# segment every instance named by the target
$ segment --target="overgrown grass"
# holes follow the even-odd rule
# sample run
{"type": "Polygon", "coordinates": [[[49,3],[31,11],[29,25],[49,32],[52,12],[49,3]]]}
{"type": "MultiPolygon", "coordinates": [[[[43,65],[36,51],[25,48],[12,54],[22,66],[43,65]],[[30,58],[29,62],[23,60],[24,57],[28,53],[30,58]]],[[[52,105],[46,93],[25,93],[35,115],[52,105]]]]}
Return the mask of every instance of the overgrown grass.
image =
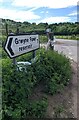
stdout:
{"type": "Polygon", "coordinates": [[[79,35],[73,35],[71,36],[56,36],[57,39],[64,39],[75,40],[79,40],[79,35]]]}

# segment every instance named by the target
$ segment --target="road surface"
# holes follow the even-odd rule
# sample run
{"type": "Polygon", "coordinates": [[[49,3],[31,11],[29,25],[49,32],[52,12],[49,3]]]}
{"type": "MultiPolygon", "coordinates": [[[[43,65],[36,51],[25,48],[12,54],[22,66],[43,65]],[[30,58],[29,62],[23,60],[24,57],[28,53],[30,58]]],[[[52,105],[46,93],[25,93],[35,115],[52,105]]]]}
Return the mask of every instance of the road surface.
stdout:
{"type": "Polygon", "coordinates": [[[58,51],[60,54],[62,52],[64,54],[68,57],[76,62],[79,62],[79,56],[77,51],[79,50],[79,41],[75,40],[69,40],[59,39],[54,40],[57,41],[55,43],[54,50],[58,51]]]}
{"type": "MultiPolygon", "coordinates": [[[[65,57],[67,57],[78,63],[79,63],[79,56],[78,52],[79,48],[79,41],[75,40],[71,40],[59,39],[55,39],[54,50],[57,51],[59,52],[57,53],[63,53],[63,54],[67,56],[65,57]]],[[[43,44],[41,44],[41,46],[46,47],[47,44],[45,43],[43,44]]]]}

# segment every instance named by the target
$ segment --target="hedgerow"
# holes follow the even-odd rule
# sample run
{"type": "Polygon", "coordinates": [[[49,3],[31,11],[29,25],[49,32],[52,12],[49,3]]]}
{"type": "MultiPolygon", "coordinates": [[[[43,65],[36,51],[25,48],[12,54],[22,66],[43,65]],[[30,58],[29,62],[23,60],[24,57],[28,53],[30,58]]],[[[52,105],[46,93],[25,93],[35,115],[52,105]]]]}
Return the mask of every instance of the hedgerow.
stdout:
{"type": "Polygon", "coordinates": [[[65,58],[67,57],[61,54],[59,54],[56,52],[51,50],[45,51],[43,48],[40,52],[40,55],[38,56],[38,60],[33,66],[34,68],[33,69],[35,73],[35,75],[38,81],[41,81],[42,80],[46,86],[47,91],[52,94],[58,91],[60,91],[60,89],[62,89],[66,84],[67,86],[67,84],[71,78],[71,72],[72,74],[70,62],[68,58],[65,58]]]}
{"type": "MultiPolygon", "coordinates": [[[[27,71],[18,71],[16,67],[12,64],[12,60],[8,59],[10,58],[4,59],[2,59],[2,66],[3,90],[3,119],[5,120],[15,118],[20,118],[18,119],[24,118],[35,117],[39,118],[44,117],[47,107],[47,99],[41,99],[40,101],[30,102],[29,97],[31,95],[34,88],[41,80],[45,87],[45,92],[52,94],[54,94],[58,91],[62,91],[60,90],[68,83],[71,78],[71,67],[69,59],[68,59],[63,55],[57,53],[57,52],[50,50],[46,51],[45,49],[41,49],[36,53],[37,55],[36,61],[32,63],[32,65],[27,67],[27,71]]],[[[21,59],[23,59],[22,57],[21,59]]],[[[25,55],[24,56],[25,58],[25,55]]],[[[25,59],[26,61],[26,58],[25,59]]]]}

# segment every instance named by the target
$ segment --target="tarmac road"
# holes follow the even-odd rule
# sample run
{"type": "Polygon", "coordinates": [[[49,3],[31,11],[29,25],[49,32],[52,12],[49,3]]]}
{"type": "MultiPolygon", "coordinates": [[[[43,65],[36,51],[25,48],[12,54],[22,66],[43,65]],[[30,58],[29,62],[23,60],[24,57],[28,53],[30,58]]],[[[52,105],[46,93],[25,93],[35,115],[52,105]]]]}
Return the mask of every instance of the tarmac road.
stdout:
{"type": "MultiPolygon", "coordinates": [[[[66,55],[66,57],[70,58],[72,60],[77,63],[79,63],[79,52],[78,54],[79,48],[79,41],[75,40],[59,39],[55,39],[54,48],[55,51],[58,51],[58,53],[64,53],[62,54],[66,55]]],[[[44,43],[39,46],[46,47],[47,45],[47,43],[44,43]]]]}
{"type": "Polygon", "coordinates": [[[68,57],[76,62],[79,62],[79,56],[78,52],[79,48],[79,41],[75,40],[69,40],[59,39],[55,39],[55,41],[54,50],[59,51],[57,52],[62,53],[68,57]]]}

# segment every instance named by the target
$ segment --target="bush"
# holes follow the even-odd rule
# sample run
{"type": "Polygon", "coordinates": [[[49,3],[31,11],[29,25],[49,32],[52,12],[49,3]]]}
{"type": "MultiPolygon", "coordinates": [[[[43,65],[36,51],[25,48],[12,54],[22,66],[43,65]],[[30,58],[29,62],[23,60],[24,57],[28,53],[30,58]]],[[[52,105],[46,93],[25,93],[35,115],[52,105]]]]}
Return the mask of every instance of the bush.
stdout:
{"type": "Polygon", "coordinates": [[[27,117],[26,118],[30,116],[33,117],[43,117],[47,107],[47,100],[45,99],[39,100],[41,101],[30,102],[28,97],[31,95],[33,88],[37,81],[36,80],[36,76],[34,74],[32,66],[28,66],[27,71],[26,73],[25,71],[23,72],[17,71],[16,67],[12,65],[12,61],[9,59],[3,59],[2,62],[3,66],[2,70],[3,74],[2,78],[3,76],[3,119],[5,120],[15,118],[13,119],[18,118],[23,118],[27,117]]]}
{"type": "MultiPolygon", "coordinates": [[[[2,66],[3,90],[3,116],[4,120],[10,119],[13,118],[19,118],[32,117],[36,117],[38,118],[43,117],[47,107],[47,99],[39,100],[41,101],[30,102],[29,97],[32,93],[33,89],[37,83],[39,83],[41,80],[43,85],[45,85],[45,89],[47,93],[54,94],[58,91],[60,91],[69,81],[71,77],[71,68],[69,60],[64,56],[56,52],[51,50],[46,51],[43,49],[41,49],[37,51],[37,57],[36,62],[33,62],[32,65],[27,67],[27,71],[17,71],[17,67],[12,64],[12,60],[8,59],[10,58],[4,59],[2,59],[2,66]]],[[[24,56],[26,61],[26,57],[25,55],[22,57],[20,57],[20,61],[22,58],[22,61],[24,56]]],[[[29,55],[28,60],[30,57],[29,55]]]]}
{"type": "Polygon", "coordinates": [[[17,109],[13,109],[12,107],[8,107],[8,108],[4,110],[4,114],[3,118],[4,120],[13,119],[20,119],[24,118],[22,119],[31,118],[43,118],[46,111],[47,105],[47,99],[43,98],[45,99],[43,99],[39,101],[30,102],[26,101],[26,103],[24,103],[23,102],[21,106],[19,103],[17,109]],[[23,105],[24,104],[24,107],[23,105]]]}
{"type": "Polygon", "coordinates": [[[16,60],[19,61],[31,61],[31,60],[33,56],[32,54],[34,53],[31,52],[26,54],[25,54],[18,57],[17,58],[16,60]]]}
{"type": "Polygon", "coordinates": [[[4,60],[6,59],[3,59],[3,67],[2,69],[3,75],[2,74],[3,79],[3,113],[5,112],[4,116],[6,114],[8,115],[7,111],[10,112],[11,112],[11,108],[13,112],[14,111],[18,111],[18,107],[21,106],[23,107],[26,106],[28,100],[28,96],[31,95],[32,90],[34,85],[36,82],[36,78],[33,73],[32,70],[31,66],[28,67],[28,72],[21,72],[17,71],[16,67],[14,67],[11,63],[12,61],[8,59],[4,60]]]}
{"type": "Polygon", "coordinates": [[[41,35],[39,36],[40,42],[40,43],[44,43],[48,42],[48,39],[46,35],[41,35]]]}
{"type": "Polygon", "coordinates": [[[26,115],[27,117],[31,116],[31,118],[40,118],[44,117],[46,111],[47,105],[47,100],[48,99],[44,98],[43,99],[39,101],[35,101],[31,103],[30,103],[29,107],[27,107],[26,111],[26,115]]]}
{"type": "Polygon", "coordinates": [[[67,59],[64,55],[60,54],[59,54],[56,52],[51,50],[45,51],[43,48],[40,52],[40,56],[38,56],[39,59],[38,60],[33,66],[34,68],[33,69],[36,77],[38,81],[41,81],[42,80],[44,84],[45,84],[48,92],[52,94],[58,91],[62,88],[65,86],[63,85],[67,85],[67,84],[71,78],[71,67],[69,59],[67,59]]]}

